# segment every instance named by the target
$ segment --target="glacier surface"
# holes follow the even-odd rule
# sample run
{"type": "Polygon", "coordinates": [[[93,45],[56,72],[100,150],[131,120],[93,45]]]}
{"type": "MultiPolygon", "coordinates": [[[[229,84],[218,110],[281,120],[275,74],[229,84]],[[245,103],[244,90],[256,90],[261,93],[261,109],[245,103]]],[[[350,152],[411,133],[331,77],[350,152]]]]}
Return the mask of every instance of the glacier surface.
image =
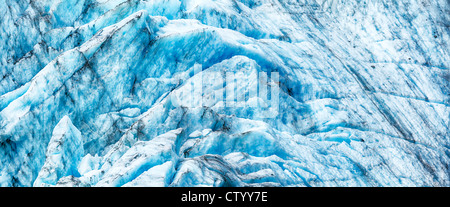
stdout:
{"type": "Polygon", "coordinates": [[[444,0],[207,0],[0,0],[0,142],[0,186],[450,186],[450,1],[444,0]],[[265,90],[271,97],[261,97],[265,90]]]}

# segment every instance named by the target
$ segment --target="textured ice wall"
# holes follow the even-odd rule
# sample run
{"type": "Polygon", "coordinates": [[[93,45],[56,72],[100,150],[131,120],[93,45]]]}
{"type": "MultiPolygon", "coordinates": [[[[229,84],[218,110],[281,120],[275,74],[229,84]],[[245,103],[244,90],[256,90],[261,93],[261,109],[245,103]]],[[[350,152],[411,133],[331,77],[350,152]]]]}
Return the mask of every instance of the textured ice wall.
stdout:
{"type": "Polygon", "coordinates": [[[286,0],[110,0],[58,1],[0,0],[0,77],[0,186],[9,186],[268,186],[449,186],[450,138],[450,79],[449,65],[450,3],[446,0],[429,1],[329,0],[306,1],[286,0]],[[213,99],[214,94],[230,95],[227,86],[242,96],[235,107],[227,107],[226,99],[213,99]],[[279,93],[279,106],[259,98],[258,93],[262,88],[279,93]],[[279,79],[258,79],[258,74],[279,74],[279,79]],[[190,94],[192,86],[200,81],[203,87],[200,93],[190,94]],[[233,81],[224,81],[227,73],[235,74],[233,81]],[[200,96],[204,104],[197,104],[200,96]]]}

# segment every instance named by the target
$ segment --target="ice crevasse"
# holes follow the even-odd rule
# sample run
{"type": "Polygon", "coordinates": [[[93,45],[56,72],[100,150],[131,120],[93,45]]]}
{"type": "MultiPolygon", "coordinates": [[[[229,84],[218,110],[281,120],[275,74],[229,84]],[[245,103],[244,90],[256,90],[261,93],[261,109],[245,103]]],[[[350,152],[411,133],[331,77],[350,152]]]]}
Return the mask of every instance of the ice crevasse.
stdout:
{"type": "Polygon", "coordinates": [[[427,1],[379,0],[148,0],[0,0],[0,69],[0,186],[450,186],[450,46],[450,3],[446,0],[427,1]],[[264,90],[269,91],[270,97],[260,97],[264,90]],[[193,90],[199,83],[201,90],[193,90]]]}

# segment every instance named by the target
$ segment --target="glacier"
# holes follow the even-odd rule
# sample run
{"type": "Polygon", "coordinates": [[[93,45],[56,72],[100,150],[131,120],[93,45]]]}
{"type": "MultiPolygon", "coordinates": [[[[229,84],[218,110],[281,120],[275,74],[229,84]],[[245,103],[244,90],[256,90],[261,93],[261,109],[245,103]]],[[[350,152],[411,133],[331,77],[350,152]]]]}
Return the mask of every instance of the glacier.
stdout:
{"type": "Polygon", "coordinates": [[[122,187],[145,186],[165,187],[175,186],[450,186],[450,1],[444,0],[134,0],[0,0],[0,77],[0,186],[65,186],[78,187],[101,186],[122,187]]]}

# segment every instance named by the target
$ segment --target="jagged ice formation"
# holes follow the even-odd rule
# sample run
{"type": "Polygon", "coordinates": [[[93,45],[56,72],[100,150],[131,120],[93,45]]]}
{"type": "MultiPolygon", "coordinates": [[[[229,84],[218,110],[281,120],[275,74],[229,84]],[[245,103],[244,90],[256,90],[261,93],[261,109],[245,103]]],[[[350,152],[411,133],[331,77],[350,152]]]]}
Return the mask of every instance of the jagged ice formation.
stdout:
{"type": "Polygon", "coordinates": [[[450,186],[450,46],[450,2],[446,0],[310,0],[6,0],[0,0],[0,137],[0,186],[450,186]],[[234,107],[228,107],[229,88],[242,96],[234,107]],[[270,99],[263,99],[257,94],[265,88],[273,92],[270,99]],[[201,83],[202,90],[191,93],[193,85],[201,83]],[[226,81],[226,74],[235,74],[233,81],[226,81]],[[267,78],[256,78],[261,74],[268,74],[267,78]],[[271,102],[275,95],[279,102],[271,102]]]}

